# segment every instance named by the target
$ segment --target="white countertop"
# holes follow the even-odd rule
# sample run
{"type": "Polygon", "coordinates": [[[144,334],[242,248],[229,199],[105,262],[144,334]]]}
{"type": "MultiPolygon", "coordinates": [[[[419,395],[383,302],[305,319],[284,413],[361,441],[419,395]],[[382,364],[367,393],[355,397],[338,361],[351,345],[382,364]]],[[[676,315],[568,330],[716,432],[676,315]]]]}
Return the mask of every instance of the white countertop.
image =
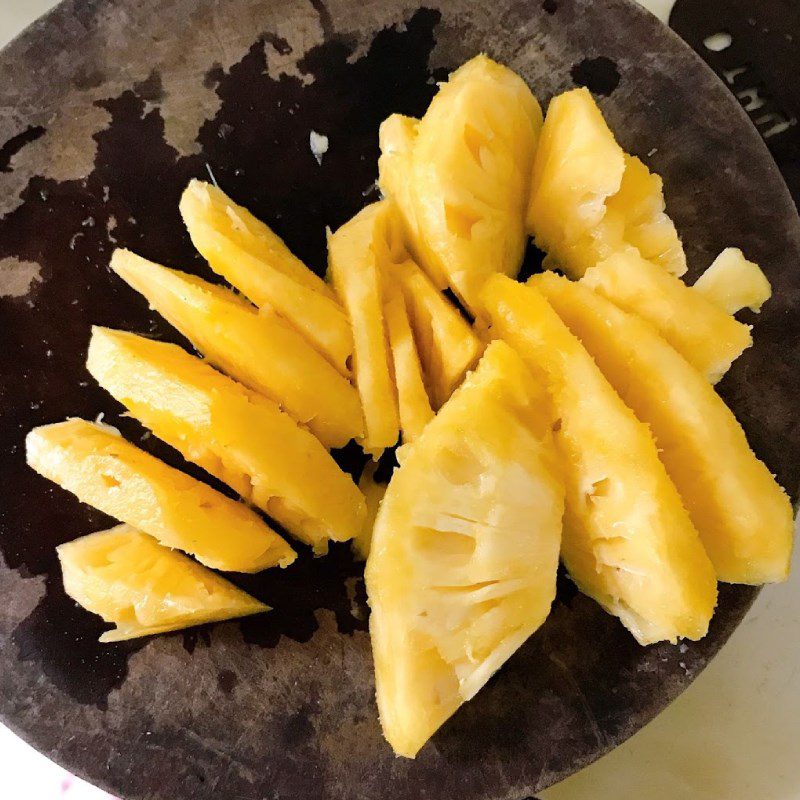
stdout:
{"type": "MultiPolygon", "coordinates": [[[[600,761],[542,795],[543,800],[751,800],[800,800],[800,578],[800,547],[795,553],[793,579],[787,585],[765,589],[744,621],[724,649],[692,686],[650,725],[600,761]]],[[[108,795],[73,778],[0,726],[0,796],[7,800],[107,800],[108,795]]],[[[53,0],[0,0],[0,47],[36,17],[57,3],[53,0]]],[[[672,4],[671,0],[642,0],[643,4],[665,20],[672,4]]],[[[224,787],[220,787],[221,800],[236,800],[224,797],[224,787]]]]}

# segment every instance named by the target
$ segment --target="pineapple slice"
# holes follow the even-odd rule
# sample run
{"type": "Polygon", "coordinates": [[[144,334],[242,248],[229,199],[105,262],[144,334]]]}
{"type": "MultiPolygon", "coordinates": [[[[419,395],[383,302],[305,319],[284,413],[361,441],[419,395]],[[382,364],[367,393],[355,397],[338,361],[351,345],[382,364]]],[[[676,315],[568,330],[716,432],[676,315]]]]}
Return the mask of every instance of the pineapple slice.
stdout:
{"type": "Polygon", "coordinates": [[[581,277],[586,269],[620,249],[632,246],[639,248],[642,255],[677,276],[686,273],[686,259],[674,225],[665,212],[662,182],[659,176],[653,175],[639,159],[626,154],[615,140],[588,88],[579,88],[554,97],[548,109],[534,166],[527,224],[539,247],[548,253],[547,265],[560,267],[573,277],[581,277]]]}
{"type": "Polygon", "coordinates": [[[244,388],[177,346],[151,340],[129,333],[94,327],[86,366],[97,382],[158,437],[177,449],[188,460],[193,461],[233,488],[244,499],[271,516],[298,539],[313,546],[316,552],[326,552],[328,540],[346,541],[361,530],[366,512],[364,499],[350,477],[342,471],[321,443],[269,400],[244,388]]]}
{"type": "Polygon", "coordinates": [[[519,358],[505,343],[495,342],[487,350],[482,360],[406,453],[388,487],[377,517],[366,573],[378,705],[384,734],[396,753],[411,758],[462,703],[472,698],[492,675],[545,620],[554,599],[564,495],[561,464],[552,439],[549,403],[519,358]]]}
{"type": "Polygon", "coordinates": [[[624,401],[654,433],[661,459],[681,495],[721,582],[757,584],[784,580],[788,574],[793,534],[792,504],[762,462],[752,453],[742,429],[727,406],[703,377],[647,324],[634,315],[627,314],[586,287],[551,274],[536,276],[533,282],[571,330],[579,338],[624,401]]]}
{"type": "Polygon", "coordinates": [[[726,248],[697,280],[692,288],[700,293],[708,300],[728,314],[733,314],[746,307],[758,314],[764,303],[771,297],[772,291],[770,283],[758,265],[746,259],[739,248],[726,248]]]}
{"type": "MultiPolygon", "coordinates": [[[[437,285],[443,275],[465,306],[473,310],[479,288],[487,276],[497,271],[516,276],[521,265],[526,243],[524,219],[534,154],[542,117],[540,107],[523,80],[509,69],[480,54],[463,65],[443,84],[416,128],[416,138],[409,129],[396,136],[402,143],[413,142],[410,159],[404,155],[402,145],[398,151],[402,171],[410,160],[410,172],[393,180],[391,161],[384,161],[383,184],[390,189],[400,181],[408,182],[408,187],[395,193],[404,213],[409,205],[403,194],[409,192],[414,211],[406,216],[408,230],[415,234],[411,249],[437,285]]],[[[391,130],[384,135],[385,145],[390,139],[391,130]]]]}
{"type": "Polygon", "coordinates": [[[264,260],[272,270],[280,273],[298,284],[330,298],[335,301],[335,294],[329,285],[294,256],[282,240],[264,223],[257,219],[245,208],[236,204],[217,186],[192,178],[183,196],[183,210],[190,219],[204,222],[231,240],[231,242],[257,259],[264,260]]]}
{"type": "Polygon", "coordinates": [[[587,271],[582,279],[585,284],[624,310],[638,315],[653,325],[664,338],[712,383],[717,383],[728,370],[733,362],[752,342],[750,329],[719,308],[697,292],[688,287],[678,278],[640,256],[633,248],[619,252],[587,271]]]}
{"type": "Polygon", "coordinates": [[[556,438],[565,459],[567,492],[562,557],[577,585],[623,622],[641,644],[705,636],[717,600],[715,572],[676,489],[659,458],[653,436],[613,390],[581,343],[571,334],[537,289],[496,275],[487,282],[483,296],[493,333],[515,347],[533,372],[548,384],[559,420],[556,438]]]}
{"type": "Polygon", "coordinates": [[[405,304],[401,290],[394,285],[384,287],[387,298],[384,308],[385,320],[390,344],[395,382],[397,390],[400,425],[403,443],[410,443],[416,439],[434,415],[424,384],[422,371],[405,304]]]}
{"type": "Polygon", "coordinates": [[[483,350],[483,344],[464,318],[448,299],[438,291],[422,270],[410,259],[402,263],[390,265],[388,280],[395,282],[402,290],[410,319],[432,405],[436,409],[440,408],[478,360],[483,350]]]}
{"type": "Polygon", "coordinates": [[[222,570],[254,573],[276,565],[287,566],[297,558],[293,549],[252,510],[159,460],[98,425],[78,418],[33,429],[26,438],[27,462],[35,471],[77,496],[79,500],[154,537],[164,545],[190,553],[207,566],[222,570]]]}
{"type": "Polygon", "coordinates": [[[375,477],[378,465],[375,461],[369,461],[365,466],[360,477],[358,485],[360,490],[365,497],[367,510],[365,522],[358,536],[354,537],[352,545],[356,557],[361,560],[365,560],[369,557],[373,530],[379,509],[387,488],[387,484],[378,482],[375,477]]]}
{"type": "MultiPolygon", "coordinates": [[[[393,114],[382,123],[379,130],[379,142],[381,154],[378,161],[379,177],[379,187],[384,196],[392,199],[398,207],[407,245],[416,261],[421,262],[424,255],[418,251],[418,245],[423,243],[419,233],[414,202],[414,197],[410,180],[413,150],[416,139],[419,120],[398,114],[393,114]]],[[[438,261],[429,260],[426,264],[429,278],[440,291],[448,287],[448,276],[440,267],[438,261]]]]}
{"type": "Polygon", "coordinates": [[[179,553],[161,545],[157,541],[126,524],[89,535],[56,548],[62,569],[65,592],[84,608],[117,627],[101,635],[100,642],[116,642],[264,612],[270,609],[218,575],[179,553]]]}
{"type": "Polygon", "coordinates": [[[606,213],[606,201],[619,191],[625,169],[624,153],[606,124],[588,89],[580,88],[554,97],[548,107],[534,164],[527,218],[528,228],[535,239],[537,246],[549,254],[548,261],[554,260],[571,274],[580,275],[586,267],[576,257],[569,259],[569,252],[576,242],[591,241],[592,232],[600,225],[606,213]]]}
{"type": "Polygon", "coordinates": [[[239,290],[258,307],[273,309],[292,324],[344,375],[348,375],[348,360],[352,354],[352,335],[346,315],[325,282],[294,257],[279,238],[267,227],[213,186],[194,180],[186,189],[180,203],[180,210],[193,244],[213,269],[239,290]]]}
{"type": "Polygon", "coordinates": [[[193,343],[213,365],[277,403],[299,422],[305,425],[328,447],[341,447],[364,433],[359,394],[350,383],[293,328],[267,308],[261,312],[229,290],[206,282],[194,276],[173,270],[148,261],[126,250],[116,250],[111,261],[111,269],[147,299],[151,306],[193,343]]]}
{"type": "Polygon", "coordinates": [[[348,313],[352,326],[354,341],[354,373],[362,404],[365,432],[362,443],[365,451],[377,458],[384,449],[397,443],[399,429],[398,402],[391,372],[391,355],[384,325],[383,313],[382,272],[385,264],[390,258],[394,222],[392,208],[388,201],[382,201],[368,206],[329,237],[329,272],[332,282],[348,313]]]}

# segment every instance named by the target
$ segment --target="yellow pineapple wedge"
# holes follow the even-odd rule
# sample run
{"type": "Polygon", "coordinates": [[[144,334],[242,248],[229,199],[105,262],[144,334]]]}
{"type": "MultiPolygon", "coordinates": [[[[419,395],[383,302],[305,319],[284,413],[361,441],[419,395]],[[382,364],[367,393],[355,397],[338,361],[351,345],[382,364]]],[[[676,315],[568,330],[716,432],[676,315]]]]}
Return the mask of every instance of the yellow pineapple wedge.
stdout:
{"type": "Polygon", "coordinates": [[[582,280],[586,285],[624,310],[636,314],[648,322],[711,383],[717,383],[728,370],[733,362],[753,342],[749,327],[723,311],[701,294],[686,286],[680,279],[641,257],[634,248],[630,248],[619,252],[587,271],[582,280]]]}
{"type": "Polygon", "coordinates": [[[185,628],[206,623],[238,618],[268,611],[269,607],[258,601],[215,573],[126,524],[89,535],[56,548],[62,569],[65,592],[85,609],[102,617],[104,621],[115,624],[115,628],[101,635],[100,642],[117,642],[185,628]]]}
{"type": "Polygon", "coordinates": [[[365,466],[359,479],[358,486],[365,498],[367,510],[366,518],[361,531],[353,540],[352,546],[357,559],[366,560],[369,556],[373,531],[380,505],[387,489],[387,484],[376,481],[377,462],[369,461],[365,466]]]}
{"type": "Polygon", "coordinates": [[[378,706],[385,737],[398,755],[412,757],[462,703],[472,698],[509,657],[545,621],[554,598],[564,496],[562,469],[551,434],[552,417],[546,397],[516,354],[503,342],[494,342],[480,363],[405,453],[380,505],[366,571],[378,706]]]}
{"type": "Polygon", "coordinates": [[[400,426],[403,443],[409,443],[414,441],[434,415],[425,387],[421,366],[402,293],[395,284],[385,286],[386,299],[384,307],[384,313],[391,351],[394,377],[397,391],[400,426]]]}
{"type": "MultiPolygon", "coordinates": [[[[411,180],[412,158],[419,120],[399,114],[393,114],[382,123],[379,130],[380,157],[378,162],[379,174],[379,186],[383,195],[393,200],[398,206],[407,246],[416,261],[421,262],[424,253],[420,254],[419,249],[423,244],[418,227],[411,180]]],[[[438,261],[429,259],[426,265],[428,276],[438,290],[445,290],[448,286],[448,275],[442,270],[438,261]]]]}
{"type": "Polygon", "coordinates": [[[359,395],[347,378],[342,375],[293,328],[268,309],[261,312],[228,289],[208,283],[194,276],[152,263],[126,250],[116,250],[111,259],[111,269],[147,299],[150,305],[185,336],[213,365],[274,401],[299,422],[305,425],[328,447],[341,447],[364,432],[359,395]]]}
{"type": "Polygon", "coordinates": [[[98,425],[79,419],[34,428],[26,438],[27,462],[34,470],[97,509],[154,537],[165,546],[186,551],[207,566],[221,570],[253,573],[276,565],[287,566],[297,558],[293,549],[252,510],[159,460],[98,425]]]}
{"type": "Polygon", "coordinates": [[[726,248],[697,280],[692,288],[700,293],[708,300],[728,314],[734,314],[745,307],[757,313],[772,294],[771,285],[761,269],[757,264],[746,259],[741,250],[737,248],[726,248]]]}
{"type": "Polygon", "coordinates": [[[387,279],[400,287],[403,293],[431,402],[435,410],[440,408],[463,379],[466,372],[474,366],[483,351],[483,344],[459,311],[443,294],[439,292],[423,271],[411,259],[399,263],[389,264],[387,279]]]}
{"type": "Polygon", "coordinates": [[[346,541],[361,531],[366,511],[364,499],[350,477],[341,470],[324,446],[273,402],[241,386],[175,345],[151,340],[130,333],[94,327],[86,366],[97,382],[159,438],[227,484],[246,500],[274,518],[291,534],[320,552],[326,552],[329,540],[346,541]]]}
{"type": "Polygon", "coordinates": [[[622,621],[641,644],[701,638],[707,631],[717,598],[715,571],[676,489],[659,458],[652,435],[615,392],[581,343],[572,335],[537,289],[496,275],[484,286],[483,299],[493,334],[505,340],[518,351],[535,376],[548,385],[558,419],[556,438],[566,464],[566,505],[562,558],[577,586],[622,621]]]}
{"type": "Polygon", "coordinates": [[[735,417],[707,381],[648,324],[621,310],[583,285],[552,274],[537,275],[532,282],[589,352],[612,385],[641,421],[650,426],[662,459],[684,502],[721,582],[759,584],[784,580],[788,574],[793,535],[793,517],[790,501],[763,463],[753,454],[735,417]]]}
{"type": "Polygon", "coordinates": [[[352,336],[346,315],[325,282],[294,257],[279,238],[265,225],[215,187],[194,179],[184,192],[180,205],[180,210],[193,244],[214,270],[240,291],[259,308],[273,309],[297,329],[343,374],[349,374],[348,361],[352,353],[352,336]]]}
{"type": "Polygon", "coordinates": [[[411,249],[420,264],[440,287],[443,275],[467,309],[473,309],[482,282],[494,271],[516,276],[521,265],[526,243],[524,216],[528,198],[533,157],[542,120],[540,107],[524,81],[509,69],[480,54],[463,65],[443,84],[415,129],[408,122],[394,121],[383,135],[384,155],[381,183],[391,195],[395,195],[406,218],[406,228],[412,235],[411,249]],[[409,160],[403,152],[407,143],[413,143],[409,160]]]}
{"type": "Polygon", "coordinates": [[[642,255],[673,274],[682,275],[686,270],[686,259],[674,225],[665,212],[662,181],[637,158],[626,154],[616,141],[588,88],[578,88],[553,98],[548,108],[534,165],[527,223],[537,245],[548,254],[546,265],[559,267],[576,279],[588,268],[626,246],[638,247],[642,255]]]}
{"type": "Polygon", "coordinates": [[[329,237],[329,276],[347,311],[352,327],[354,341],[353,370],[362,405],[365,431],[362,444],[365,451],[377,458],[383,450],[397,443],[399,431],[399,415],[397,395],[391,372],[391,354],[383,318],[383,270],[390,257],[394,234],[393,227],[396,223],[393,208],[388,201],[382,201],[368,206],[329,237]]]}

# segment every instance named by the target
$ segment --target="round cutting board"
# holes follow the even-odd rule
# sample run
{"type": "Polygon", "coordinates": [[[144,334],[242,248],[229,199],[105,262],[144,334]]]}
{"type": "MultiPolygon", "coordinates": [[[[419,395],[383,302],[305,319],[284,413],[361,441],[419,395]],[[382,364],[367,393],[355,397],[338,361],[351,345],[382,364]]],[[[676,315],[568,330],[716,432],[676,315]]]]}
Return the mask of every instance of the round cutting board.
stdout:
{"type": "Polygon", "coordinates": [[[321,272],[325,263],[325,227],[335,228],[376,196],[377,125],[391,112],[420,115],[448,70],[483,50],[524,75],[541,101],[581,83],[594,90],[620,142],[665,177],[668,208],[683,233],[693,278],[726,246],[738,246],[763,266],[776,292],[761,315],[750,315],[756,340],[718,387],[740,418],[755,449],[794,497],[800,480],[800,433],[797,403],[800,369],[800,227],[792,202],[763,143],[736,101],[692,52],[654,18],[625,0],[431,1],[425,6],[379,0],[68,0],[4,50],[0,62],[0,718],[46,755],[124,798],[331,800],[388,797],[398,800],[519,800],[571,773],[634,733],[693,680],[740,622],[756,593],[752,588],[724,586],[709,635],[698,644],[639,647],[621,625],[562,579],[551,617],[479,694],[440,730],[414,762],[395,758],[381,736],[375,705],[362,570],[343,545],[321,560],[304,553],[293,567],[235,580],[275,609],[265,616],[132,643],[102,646],[96,640],[104,626],[63,594],[54,546],[111,523],[25,468],[23,439],[30,427],[72,416],[95,418],[100,412],[134,442],[197,475],[133,422],[91,381],[83,365],[91,323],[182,340],[106,268],[114,246],[126,246],[160,262],[211,277],[182,229],[176,203],[189,178],[213,176],[227,192],[267,221],[307,263],[321,272]],[[308,145],[312,130],[329,137],[329,148],[320,165],[308,145]]]}

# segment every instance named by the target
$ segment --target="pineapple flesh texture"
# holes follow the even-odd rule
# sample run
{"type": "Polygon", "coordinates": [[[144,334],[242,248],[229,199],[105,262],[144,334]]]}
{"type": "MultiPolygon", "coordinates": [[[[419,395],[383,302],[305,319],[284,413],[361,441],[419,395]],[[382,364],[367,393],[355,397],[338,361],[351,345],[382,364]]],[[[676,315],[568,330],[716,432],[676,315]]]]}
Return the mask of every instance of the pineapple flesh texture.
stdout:
{"type": "Polygon", "coordinates": [[[329,274],[334,287],[345,307],[351,322],[354,340],[353,369],[357,388],[361,398],[365,432],[362,442],[363,449],[377,459],[385,449],[397,443],[400,425],[397,395],[391,372],[391,354],[384,324],[383,307],[383,266],[390,261],[394,238],[392,206],[386,200],[368,206],[329,237],[329,274]]]}
{"type": "Polygon", "coordinates": [[[545,621],[554,598],[564,496],[561,464],[552,438],[549,403],[517,355],[503,342],[492,343],[480,363],[406,452],[388,487],[377,517],[366,572],[378,705],[385,737],[398,755],[412,757],[462,703],[472,698],[524,641],[545,621]]]}
{"type": "Polygon", "coordinates": [[[385,319],[391,351],[394,377],[397,391],[400,426],[402,442],[406,444],[414,441],[434,416],[424,383],[421,366],[402,293],[394,284],[387,284],[385,288],[387,298],[384,308],[385,319]]]}
{"type": "Polygon", "coordinates": [[[276,565],[287,566],[295,560],[297,553],[252,510],[159,460],[98,425],[77,418],[33,429],[26,438],[27,462],[34,470],[73,494],[81,501],[152,536],[165,546],[185,551],[207,566],[219,570],[253,573],[276,565]]]}
{"type": "Polygon", "coordinates": [[[735,359],[752,344],[750,329],[688,286],[683,281],[643,258],[632,248],[617,253],[586,272],[582,279],[583,283],[625,311],[635,314],[648,322],[712,384],[717,383],[728,370],[735,359]]]}
{"type": "Polygon", "coordinates": [[[746,307],[758,314],[764,303],[771,297],[772,291],[770,283],[761,269],[757,264],[746,259],[741,250],[736,248],[725,248],[691,288],[700,293],[708,300],[728,314],[734,314],[746,307]]]}
{"type": "Polygon", "coordinates": [[[194,180],[189,184],[181,199],[180,210],[193,244],[212,269],[240,291],[259,308],[274,310],[299,331],[345,376],[349,373],[348,363],[353,347],[352,336],[347,318],[329,286],[291,254],[284,244],[270,229],[214,186],[194,180]]]}
{"type": "Polygon", "coordinates": [[[126,250],[116,250],[111,261],[111,269],[148,300],[150,305],[191,342],[214,366],[277,403],[296,420],[306,426],[328,447],[341,447],[364,432],[358,391],[305,338],[276,314],[267,309],[261,312],[228,289],[208,283],[197,277],[152,263],[126,250]]]}
{"type": "Polygon", "coordinates": [[[679,638],[699,639],[706,634],[717,598],[715,571],[675,488],[658,456],[657,447],[647,426],[639,421],[614,390],[580,342],[569,331],[539,291],[498,275],[488,281],[482,296],[493,334],[512,344],[535,375],[548,385],[559,422],[556,439],[565,460],[567,493],[562,558],[577,586],[622,621],[642,645],[665,640],[674,642],[679,638]]]}
{"type": "Polygon", "coordinates": [[[440,408],[463,379],[467,371],[473,367],[482,353],[484,345],[458,310],[435,286],[424,272],[411,259],[390,265],[388,279],[400,287],[403,293],[431,402],[434,409],[440,408]]]}
{"type": "Polygon", "coordinates": [[[466,308],[474,313],[478,293],[485,277],[497,271],[516,276],[521,265],[526,244],[525,217],[534,154],[542,119],[541,108],[523,80],[509,69],[480,54],[463,65],[442,85],[416,129],[410,161],[411,171],[402,178],[408,182],[414,210],[412,221],[407,227],[417,232],[411,249],[437,284],[443,275],[466,308]]]}
{"type": "Polygon", "coordinates": [[[579,338],[622,399],[653,432],[663,464],[676,485],[721,582],[759,584],[784,580],[788,574],[793,535],[793,519],[790,501],[763,463],[755,457],[737,420],[709,383],[648,324],[621,310],[586,287],[551,274],[537,276],[533,281],[575,336],[579,338]]]}
{"type": "Polygon", "coordinates": [[[126,524],[89,535],[58,547],[57,552],[61,565],[65,592],[85,609],[102,617],[105,622],[114,624],[115,628],[101,635],[100,642],[117,642],[265,612],[269,607],[251,597],[220,576],[126,524]]]}
{"type": "Polygon", "coordinates": [[[588,89],[579,88],[555,97],[548,108],[534,165],[531,194],[527,215],[527,225],[538,246],[548,254],[546,265],[559,267],[572,277],[579,278],[588,269],[620,249],[633,246],[645,257],[676,276],[686,273],[686,258],[674,225],[666,214],[662,182],[659,176],[652,174],[639,159],[624,152],[615,139],[588,89]]]}
{"type": "Polygon", "coordinates": [[[151,340],[129,333],[94,327],[86,366],[97,382],[159,438],[176,448],[182,455],[232,487],[244,499],[272,517],[294,536],[319,552],[326,552],[329,540],[347,541],[361,530],[366,512],[364,499],[350,477],[341,470],[324,446],[273,402],[241,386],[175,345],[151,340]]]}
{"type": "Polygon", "coordinates": [[[357,558],[363,561],[369,557],[373,530],[379,509],[387,488],[387,484],[376,481],[377,462],[369,461],[365,466],[359,479],[358,486],[365,498],[367,510],[365,522],[359,535],[353,539],[352,547],[357,558]]]}

